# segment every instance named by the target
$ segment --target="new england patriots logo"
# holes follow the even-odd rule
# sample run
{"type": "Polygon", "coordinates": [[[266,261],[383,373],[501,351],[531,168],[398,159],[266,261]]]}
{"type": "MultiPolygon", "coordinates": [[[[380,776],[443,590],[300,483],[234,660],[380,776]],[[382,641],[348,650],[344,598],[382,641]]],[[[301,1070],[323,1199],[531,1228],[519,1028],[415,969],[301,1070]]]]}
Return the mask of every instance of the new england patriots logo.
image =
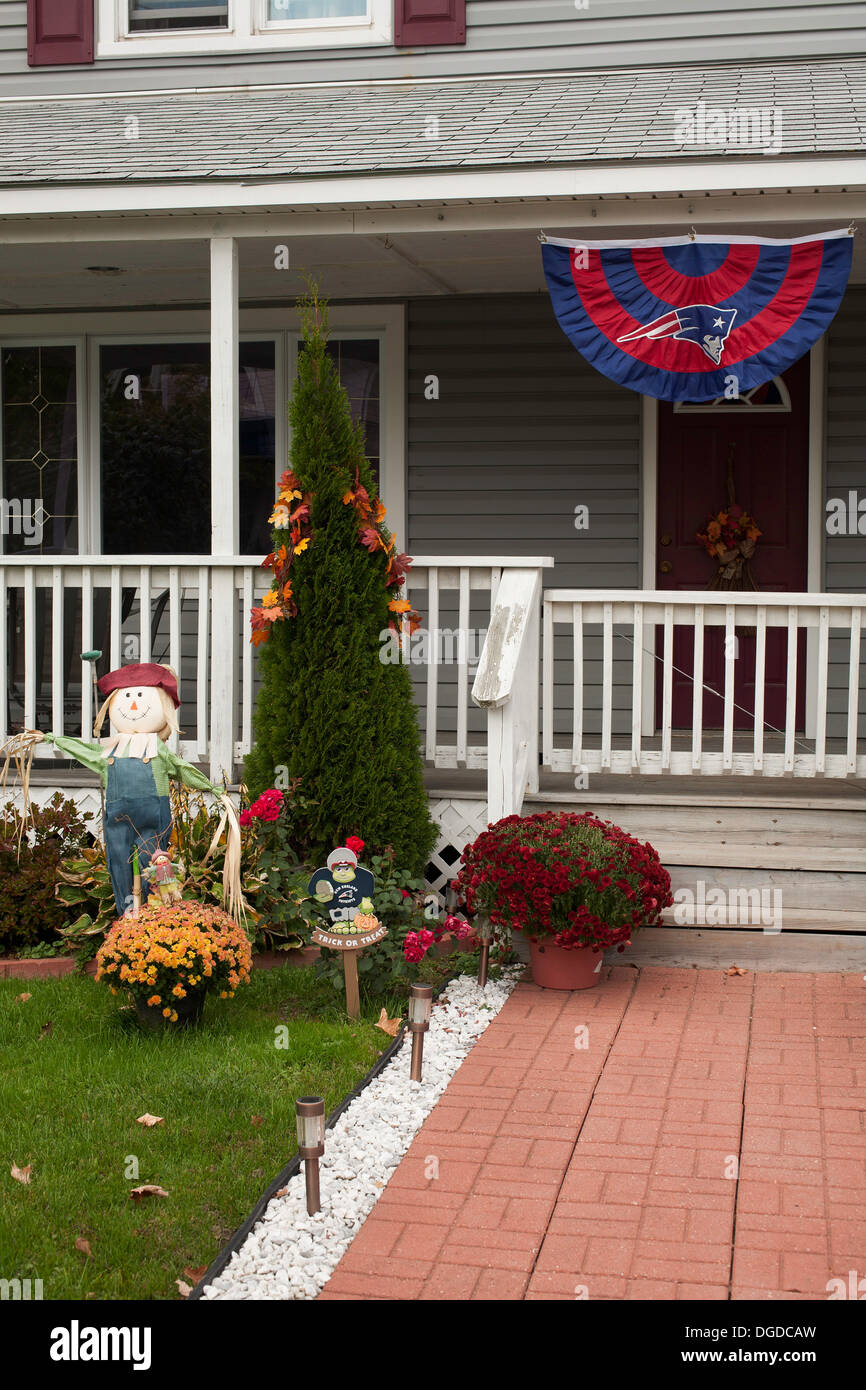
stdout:
{"type": "Polygon", "coordinates": [[[615,341],[622,343],[645,338],[654,340],[666,337],[672,337],[694,343],[718,366],[721,360],[725,342],[730,332],[738,310],[700,304],[694,304],[666,313],[640,328],[620,337],[615,341]]]}

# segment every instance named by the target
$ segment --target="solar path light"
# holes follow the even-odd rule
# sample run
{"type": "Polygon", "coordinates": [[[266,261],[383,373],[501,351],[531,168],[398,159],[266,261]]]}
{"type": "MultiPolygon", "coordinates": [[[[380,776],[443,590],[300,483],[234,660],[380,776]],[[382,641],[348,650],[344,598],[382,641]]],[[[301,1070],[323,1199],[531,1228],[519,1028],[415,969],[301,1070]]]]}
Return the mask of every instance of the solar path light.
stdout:
{"type": "Polygon", "coordinates": [[[477,928],[481,941],[481,949],[478,976],[478,984],[482,989],[486,987],[488,977],[489,957],[492,934],[491,922],[487,916],[480,916],[477,920],[477,928]]]}
{"type": "Polygon", "coordinates": [[[410,988],[408,1027],[412,1034],[412,1048],[410,1070],[410,1080],[421,1082],[422,1076],[423,1044],[424,1035],[429,1028],[432,1011],[432,997],[433,989],[431,985],[413,984],[410,988]]]}
{"type": "Polygon", "coordinates": [[[296,1102],[296,1118],[299,1156],[304,1160],[307,1212],[311,1216],[320,1210],[319,1158],[324,1154],[325,1120],[325,1103],[322,1097],[308,1096],[299,1098],[296,1102]]]}

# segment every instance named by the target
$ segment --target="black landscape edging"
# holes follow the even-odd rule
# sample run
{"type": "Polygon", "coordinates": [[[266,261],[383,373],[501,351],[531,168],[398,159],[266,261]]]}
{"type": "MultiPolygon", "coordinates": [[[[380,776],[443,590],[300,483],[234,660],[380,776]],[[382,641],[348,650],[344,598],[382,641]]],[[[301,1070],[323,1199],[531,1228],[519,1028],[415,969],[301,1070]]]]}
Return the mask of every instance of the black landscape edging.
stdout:
{"type": "MultiPolygon", "coordinates": [[[[259,1199],[246,1221],[234,1232],[226,1246],[222,1248],[188,1296],[186,1301],[201,1301],[201,1291],[222,1273],[233,1254],[239,1249],[260,1219],[278,1190],[301,1171],[301,1161],[297,1152],[259,1199]]],[[[377,1060],[370,1070],[328,1116],[326,1130],[331,1128],[349,1106],[387,1066],[399,1050],[405,1038],[407,1026],[404,1022],[393,1041],[377,1060]]],[[[435,1002],[444,990],[458,976],[451,976],[434,988],[432,997],[435,1002]]]]}
{"type": "MultiPolygon", "coordinates": [[[[202,1290],[222,1273],[232,1256],[242,1245],[278,1191],[300,1172],[301,1162],[297,1152],[260,1197],[246,1221],[235,1231],[226,1245],[220,1251],[187,1298],[187,1302],[201,1299],[202,1290]]],[[[331,1129],[347,1108],[387,1066],[399,1050],[405,1038],[406,1028],[403,1024],[394,1040],[379,1057],[371,1069],[330,1114],[326,1122],[326,1130],[331,1129]]]]}

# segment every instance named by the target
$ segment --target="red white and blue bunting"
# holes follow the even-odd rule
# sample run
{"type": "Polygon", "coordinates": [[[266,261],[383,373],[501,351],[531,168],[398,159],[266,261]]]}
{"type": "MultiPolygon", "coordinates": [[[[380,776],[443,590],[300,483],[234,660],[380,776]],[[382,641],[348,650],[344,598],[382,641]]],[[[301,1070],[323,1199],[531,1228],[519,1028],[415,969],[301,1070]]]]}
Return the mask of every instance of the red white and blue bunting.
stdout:
{"type": "Polygon", "coordinates": [[[556,318],[571,342],[595,368],[612,380],[638,392],[669,401],[701,402],[744,393],[780,374],[809,350],[835,317],[846,287],[852,260],[853,238],[850,228],[789,240],[696,234],[642,241],[573,241],[541,236],[544,269],[556,318]]]}

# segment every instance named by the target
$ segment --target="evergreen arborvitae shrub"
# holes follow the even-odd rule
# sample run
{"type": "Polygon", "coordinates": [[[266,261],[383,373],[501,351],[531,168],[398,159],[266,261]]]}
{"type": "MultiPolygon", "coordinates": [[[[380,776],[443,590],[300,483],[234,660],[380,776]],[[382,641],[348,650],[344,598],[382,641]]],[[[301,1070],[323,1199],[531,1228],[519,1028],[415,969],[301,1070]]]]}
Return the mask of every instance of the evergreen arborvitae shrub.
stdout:
{"type": "MultiPolygon", "coordinates": [[[[366,841],[365,858],[393,846],[397,864],[416,873],[422,871],[436,838],[423,781],[418,722],[407,666],[381,661],[379,652],[390,647],[381,638],[394,616],[388,606],[399,590],[385,585],[387,555],[381,548],[372,552],[360,542],[361,525],[354,507],[343,500],[359,481],[374,502],[379,495],[364,451],[363,430],[352,419],[348,398],[327,348],[327,316],[314,288],[301,304],[305,340],[289,415],[292,432],[290,468],[300,490],[311,493],[311,543],[292,560],[290,572],[296,615],[274,622],[260,653],[261,686],[255,714],[255,743],[245,763],[246,781],[253,796],[274,785],[276,769],[286,767],[290,778],[301,777],[301,794],[316,803],[301,813],[298,829],[312,858],[319,860],[353,833],[366,841]]],[[[274,550],[290,542],[286,528],[273,534],[274,550]]]]}

